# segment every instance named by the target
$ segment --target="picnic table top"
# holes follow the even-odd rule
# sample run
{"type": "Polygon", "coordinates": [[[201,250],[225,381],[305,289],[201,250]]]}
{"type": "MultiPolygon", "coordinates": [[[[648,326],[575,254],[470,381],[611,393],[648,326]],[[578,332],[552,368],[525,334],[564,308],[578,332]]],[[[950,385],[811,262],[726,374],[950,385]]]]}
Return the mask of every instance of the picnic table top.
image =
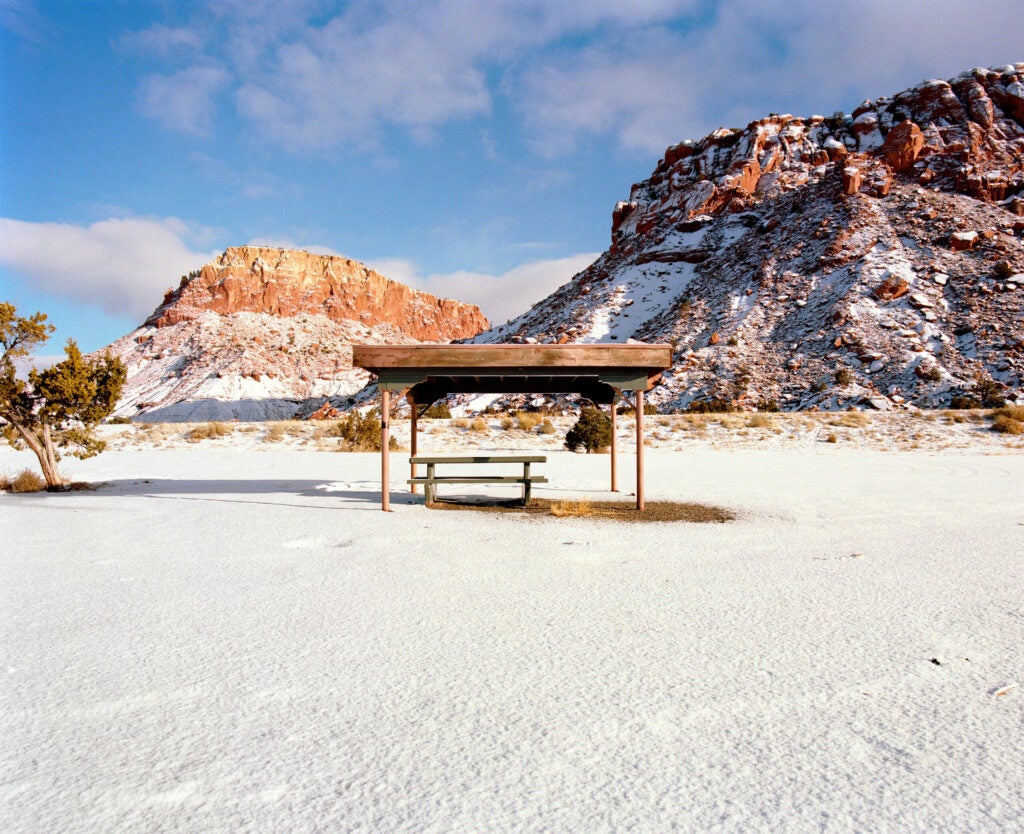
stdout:
{"type": "Polygon", "coordinates": [[[547,461],[546,456],[474,455],[472,456],[420,456],[410,457],[409,462],[413,464],[436,464],[440,463],[461,464],[490,463],[543,463],[547,461]]]}

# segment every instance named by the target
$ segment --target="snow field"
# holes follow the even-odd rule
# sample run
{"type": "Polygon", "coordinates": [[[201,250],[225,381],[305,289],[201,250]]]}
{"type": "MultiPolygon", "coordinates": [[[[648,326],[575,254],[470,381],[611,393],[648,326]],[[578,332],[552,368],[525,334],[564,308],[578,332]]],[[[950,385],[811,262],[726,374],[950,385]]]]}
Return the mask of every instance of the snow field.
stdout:
{"type": "MultiPolygon", "coordinates": [[[[1024,676],[1024,519],[1019,502],[1024,456],[968,453],[887,453],[862,449],[649,451],[648,498],[706,501],[739,511],[734,523],[625,525],[593,520],[429,511],[402,490],[404,455],[392,459],[394,513],[380,514],[377,455],[193,448],[113,451],[66,467],[73,477],[108,483],[93,493],[0,496],[0,626],[2,630],[0,829],[15,832],[254,830],[486,831],[757,830],[790,831],[1011,830],[1024,812],[1024,763],[1018,753],[1024,712],[1021,688],[996,693],[1024,676]]],[[[605,498],[607,457],[552,452],[545,466],[548,497],[605,498]]],[[[0,470],[28,465],[29,457],[3,448],[0,470]]],[[[621,482],[632,489],[631,460],[623,456],[621,482]]]]}

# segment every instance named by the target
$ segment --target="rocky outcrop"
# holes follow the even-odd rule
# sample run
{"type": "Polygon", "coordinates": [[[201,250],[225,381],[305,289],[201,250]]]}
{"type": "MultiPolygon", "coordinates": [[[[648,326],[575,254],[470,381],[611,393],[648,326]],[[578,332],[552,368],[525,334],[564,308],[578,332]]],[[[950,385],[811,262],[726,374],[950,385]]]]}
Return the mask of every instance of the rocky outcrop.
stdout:
{"type": "Polygon", "coordinates": [[[899,172],[930,187],[959,191],[992,203],[1024,190],[1024,63],[991,69],[978,68],[949,81],[931,81],[893,96],[862,103],[849,115],[799,117],[776,115],[750,123],[745,129],[721,128],[697,142],[691,140],[669,147],[649,179],[634,185],[628,201],[618,204],[613,215],[613,247],[630,249],[633,237],[645,235],[656,226],[665,226],[724,211],[740,212],[787,191],[814,182],[830,173],[841,159],[845,187],[850,194],[860,190],[885,191],[883,183],[899,172]]]}
{"type": "Polygon", "coordinates": [[[178,288],[169,292],[145,324],[162,328],[193,319],[206,310],[222,315],[244,312],[262,313],[279,317],[292,317],[302,314],[319,314],[335,322],[350,321],[374,325],[390,324],[417,341],[444,342],[471,337],[488,328],[488,322],[477,306],[420,292],[386,277],[357,262],[343,258],[290,250],[248,246],[227,249],[220,257],[182,280],[178,288]]]}
{"type": "Polygon", "coordinates": [[[422,293],[385,277],[354,261],[297,251],[255,247],[229,248],[215,261],[183,279],[141,327],[106,348],[125,361],[129,378],[114,415],[145,421],[250,420],[283,419],[315,412],[326,419],[369,381],[369,373],[351,366],[351,345],[447,342],[475,335],[488,325],[478,307],[422,293]]]}
{"type": "Polygon", "coordinates": [[[517,342],[663,341],[675,344],[675,364],[651,393],[652,401],[671,411],[705,399],[727,400],[740,407],[825,408],[902,405],[943,406],[979,391],[1013,400],[1024,398],[1024,239],[1024,63],[971,71],[948,81],[935,80],[830,117],[777,115],[669,147],[649,179],[636,184],[613,212],[611,247],[594,264],[526,314],[478,339],[517,342]]]}

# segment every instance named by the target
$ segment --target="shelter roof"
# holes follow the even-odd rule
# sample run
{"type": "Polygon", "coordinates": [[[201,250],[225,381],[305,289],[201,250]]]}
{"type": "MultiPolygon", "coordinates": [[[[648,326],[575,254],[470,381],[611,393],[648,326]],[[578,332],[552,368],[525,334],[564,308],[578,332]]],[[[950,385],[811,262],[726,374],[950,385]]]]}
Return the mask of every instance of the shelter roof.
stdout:
{"type": "Polygon", "coordinates": [[[358,345],[353,347],[353,365],[367,369],[378,376],[378,386],[383,390],[405,390],[416,403],[428,403],[452,393],[577,393],[597,402],[610,403],[620,390],[648,390],[660,374],[671,365],[672,347],[660,344],[592,345],[358,345]]]}

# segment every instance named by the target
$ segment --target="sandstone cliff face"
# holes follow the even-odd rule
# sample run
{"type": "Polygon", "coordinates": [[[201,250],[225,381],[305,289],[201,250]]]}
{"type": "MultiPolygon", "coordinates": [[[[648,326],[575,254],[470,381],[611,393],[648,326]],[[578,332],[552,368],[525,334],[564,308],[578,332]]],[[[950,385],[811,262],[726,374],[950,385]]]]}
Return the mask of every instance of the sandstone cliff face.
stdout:
{"type": "Polygon", "coordinates": [[[1019,399],[1024,369],[1024,64],[973,70],[949,81],[934,81],[827,118],[778,115],[670,147],[649,179],[637,184],[613,212],[611,247],[597,262],[523,316],[478,340],[523,342],[666,341],[675,345],[675,366],[652,393],[652,399],[670,411],[701,400],[725,399],[740,407],[833,408],[867,404],[884,409],[906,403],[936,407],[981,390],[1019,399]]]}
{"type": "Polygon", "coordinates": [[[449,299],[441,299],[389,279],[353,260],[298,251],[256,247],[228,248],[219,259],[184,279],[178,289],[170,292],[146,323],[160,328],[196,318],[203,310],[225,315],[242,312],[262,313],[280,317],[293,317],[300,314],[318,314],[337,322],[347,321],[373,325],[391,324],[413,340],[443,342],[475,336],[489,326],[478,307],[449,299]]]}
{"type": "Polygon", "coordinates": [[[476,335],[488,325],[478,307],[416,291],[350,260],[295,251],[255,247],[228,248],[220,258],[182,280],[177,290],[170,291],[144,325],[106,348],[124,360],[129,377],[115,414],[143,421],[260,420],[304,416],[331,400],[341,404],[368,383],[369,374],[351,364],[351,344],[409,344],[421,342],[447,342],[476,335]]]}

